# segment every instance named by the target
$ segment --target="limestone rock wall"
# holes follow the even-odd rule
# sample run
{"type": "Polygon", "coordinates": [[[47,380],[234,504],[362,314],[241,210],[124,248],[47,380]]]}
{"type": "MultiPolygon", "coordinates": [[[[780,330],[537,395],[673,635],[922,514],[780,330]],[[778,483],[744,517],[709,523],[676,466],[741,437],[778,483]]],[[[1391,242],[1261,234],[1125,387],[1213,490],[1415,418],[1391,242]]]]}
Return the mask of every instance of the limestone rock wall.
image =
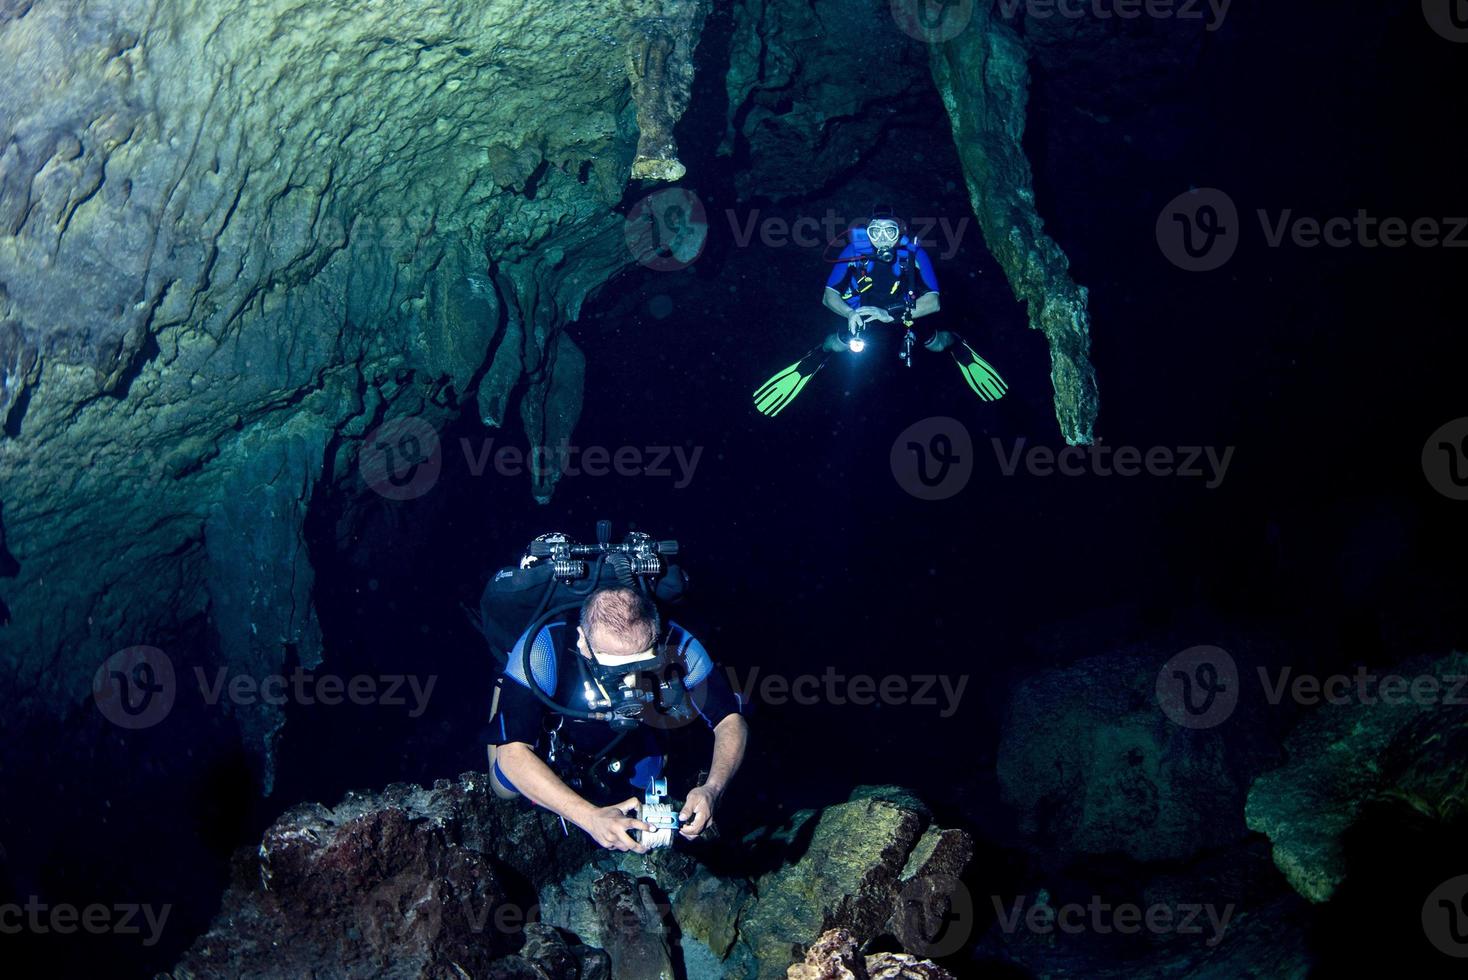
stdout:
{"type": "MultiPolygon", "coordinates": [[[[634,24],[664,16],[662,0],[567,0],[550,5],[484,0],[420,4],[302,0],[30,0],[0,7],[0,541],[0,688],[11,723],[33,708],[59,713],[88,697],[91,673],[107,654],[211,617],[221,655],[252,671],[278,669],[288,655],[309,666],[321,656],[299,526],[319,482],[352,480],[363,435],[385,420],[416,415],[435,426],[471,402],[487,426],[516,415],[532,445],[566,437],[580,412],[582,356],[564,330],[591,292],[630,262],[617,214],[638,139],[626,61],[634,24]]],[[[168,650],[186,669],[213,654],[168,650]]],[[[262,715],[244,725],[263,736],[277,721],[262,715]]],[[[697,38],[678,38],[685,56],[697,38]]]]}
{"type": "Polygon", "coordinates": [[[973,206],[989,248],[1005,272],[1016,297],[1027,305],[1030,325],[1044,334],[1049,342],[1056,419],[1068,444],[1090,444],[1099,403],[1095,372],[1089,360],[1090,326],[1087,290],[1071,280],[1067,256],[1047,234],[1035,204],[1031,167],[1023,148],[1029,87],[1028,50],[1011,28],[991,18],[991,9],[975,4],[971,22],[953,38],[931,47],[933,76],[947,108],[973,206]]]}

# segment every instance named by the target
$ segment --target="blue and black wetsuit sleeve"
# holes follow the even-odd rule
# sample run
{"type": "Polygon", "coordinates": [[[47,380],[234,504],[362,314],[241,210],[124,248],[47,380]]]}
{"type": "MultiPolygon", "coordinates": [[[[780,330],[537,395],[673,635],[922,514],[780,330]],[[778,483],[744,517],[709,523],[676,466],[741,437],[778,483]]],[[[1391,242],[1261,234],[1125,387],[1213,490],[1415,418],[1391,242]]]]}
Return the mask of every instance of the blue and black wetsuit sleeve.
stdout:
{"type": "Polygon", "coordinates": [[[852,244],[848,244],[836,261],[832,263],[832,268],[827,280],[826,287],[835,290],[847,304],[855,308],[861,304],[861,298],[850,291],[852,272],[851,262],[862,257],[862,253],[852,244]]]}
{"type": "MultiPolygon", "coordinates": [[[[526,678],[524,648],[529,639],[527,630],[515,643],[500,679],[497,708],[490,722],[490,743],[499,745],[514,741],[534,745],[540,740],[544,716],[548,709],[529,687],[531,680],[526,678]]],[[[565,623],[552,623],[542,628],[530,644],[530,670],[535,684],[548,696],[554,697],[558,680],[558,658],[556,630],[567,628],[565,623]]]]}
{"type": "Polygon", "coordinates": [[[718,669],[708,652],[697,638],[674,622],[670,627],[669,643],[685,667],[684,684],[698,713],[711,729],[731,715],[745,713],[741,695],[732,688],[725,673],[718,669]]]}
{"type": "Polygon", "coordinates": [[[914,281],[914,291],[918,297],[929,292],[939,292],[938,278],[930,257],[924,248],[917,246],[914,253],[915,276],[914,281]]]}

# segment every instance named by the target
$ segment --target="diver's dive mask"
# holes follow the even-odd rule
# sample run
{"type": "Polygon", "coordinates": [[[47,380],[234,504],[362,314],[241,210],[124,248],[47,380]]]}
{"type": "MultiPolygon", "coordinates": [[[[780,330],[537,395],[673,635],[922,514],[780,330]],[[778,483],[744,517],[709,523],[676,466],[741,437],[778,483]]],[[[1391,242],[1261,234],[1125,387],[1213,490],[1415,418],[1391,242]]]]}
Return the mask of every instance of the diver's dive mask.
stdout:
{"type": "Polygon", "coordinates": [[[889,252],[897,245],[900,239],[900,227],[894,219],[886,218],[873,219],[866,227],[866,234],[873,247],[876,251],[884,253],[889,252]]]}

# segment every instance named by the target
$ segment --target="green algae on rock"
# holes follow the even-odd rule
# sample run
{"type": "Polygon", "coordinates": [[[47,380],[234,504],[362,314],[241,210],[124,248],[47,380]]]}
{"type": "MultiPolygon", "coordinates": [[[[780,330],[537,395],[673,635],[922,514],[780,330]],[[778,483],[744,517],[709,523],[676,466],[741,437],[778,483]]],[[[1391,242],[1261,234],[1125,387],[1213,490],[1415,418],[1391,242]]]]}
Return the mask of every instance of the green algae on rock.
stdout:
{"type": "Polygon", "coordinates": [[[1276,865],[1299,894],[1316,903],[1329,900],[1348,875],[1344,840],[1370,805],[1384,803],[1405,806],[1437,824],[1461,827],[1468,816],[1468,708],[1461,696],[1449,697],[1468,676],[1468,655],[1456,652],[1439,659],[1419,658],[1378,674],[1383,685],[1391,675],[1404,682],[1390,698],[1380,684],[1344,703],[1323,705],[1299,723],[1284,745],[1290,761],[1254,780],[1246,805],[1247,827],[1270,837],[1276,865]],[[1406,682],[1421,680],[1421,689],[1434,691],[1430,697],[1419,697],[1406,682]]]}
{"type": "MultiPolygon", "coordinates": [[[[0,17],[0,63],[8,110],[0,126],[0,486],[13,577],[4,580],[7,724],[63,715],[87,699],[95,666],[119,648],[173,636],[180,677],[222,666],[256,676],[319,662],[320,647],[299,523],[316,487],[370,495],[356,472],[365,439],[385,423],[411,418],[436,431],[468,404],[488,427],[516,414],[532,450],[567,442],[581,412],[584,358],[566,331],[590,294],[632,262],[617,213],[639,140],[626,60],[657,24],[671,46],[641,89],[659,100],[651,139],[669,131],[686,93],[703,5],[682,0],[576,0],[535,6],[501,0],[414,5],[296,0],[113,0],[100,4],[27,4],[0,17]],[[269,528],[246,528],[237,495],[261,505],[269,528]],[[250,462],[258,452],[287,466],[274,488],[271,465],[250,462]]],[[[276,718],[264,709],[239,715],[268,789],[276,718]]],[[[530,493],[548,501],[559,472],[535,473],[530,493]]]]}

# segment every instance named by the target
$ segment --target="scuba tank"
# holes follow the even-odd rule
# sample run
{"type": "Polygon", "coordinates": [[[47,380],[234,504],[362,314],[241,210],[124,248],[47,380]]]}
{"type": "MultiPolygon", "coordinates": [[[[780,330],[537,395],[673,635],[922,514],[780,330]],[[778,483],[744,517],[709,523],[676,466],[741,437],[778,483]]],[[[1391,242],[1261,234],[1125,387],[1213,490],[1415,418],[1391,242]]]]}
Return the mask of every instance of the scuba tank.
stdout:
{"type": "MultiPolygon", "coordinates": [[[[578,544],[561,532],[544,533],[531,542],[519,564],[498,570],[480,597],[481,629],[496,658],[506,664],[520,635],[535,637],[546,624],[579,608],[596,589],[617,586],[634,587],[659,603],[674,604],[686,593],[688,578],[681,567],[666,560],[678,553],[677,541],[658,541],[641,532],[630,532],[622,543],[610,542],[610,521],[597,522],[597,544],[578,544]]],[[[581,720],[604,721],[623,731],[635,728],[644,709],[650,706],[663,712],[688,710],[677,663],[669,664],[661,643],[658,660],[611,669],[594,661],[582,664],[584,678],[595,678],[600,697],[589,697],[586,709],[558,703],[535,683],[529,661],[532,644],[527,643],[521,653],[523,676],[531,681],[527,686],[546,706],[560,715],[581,720]]]]}

